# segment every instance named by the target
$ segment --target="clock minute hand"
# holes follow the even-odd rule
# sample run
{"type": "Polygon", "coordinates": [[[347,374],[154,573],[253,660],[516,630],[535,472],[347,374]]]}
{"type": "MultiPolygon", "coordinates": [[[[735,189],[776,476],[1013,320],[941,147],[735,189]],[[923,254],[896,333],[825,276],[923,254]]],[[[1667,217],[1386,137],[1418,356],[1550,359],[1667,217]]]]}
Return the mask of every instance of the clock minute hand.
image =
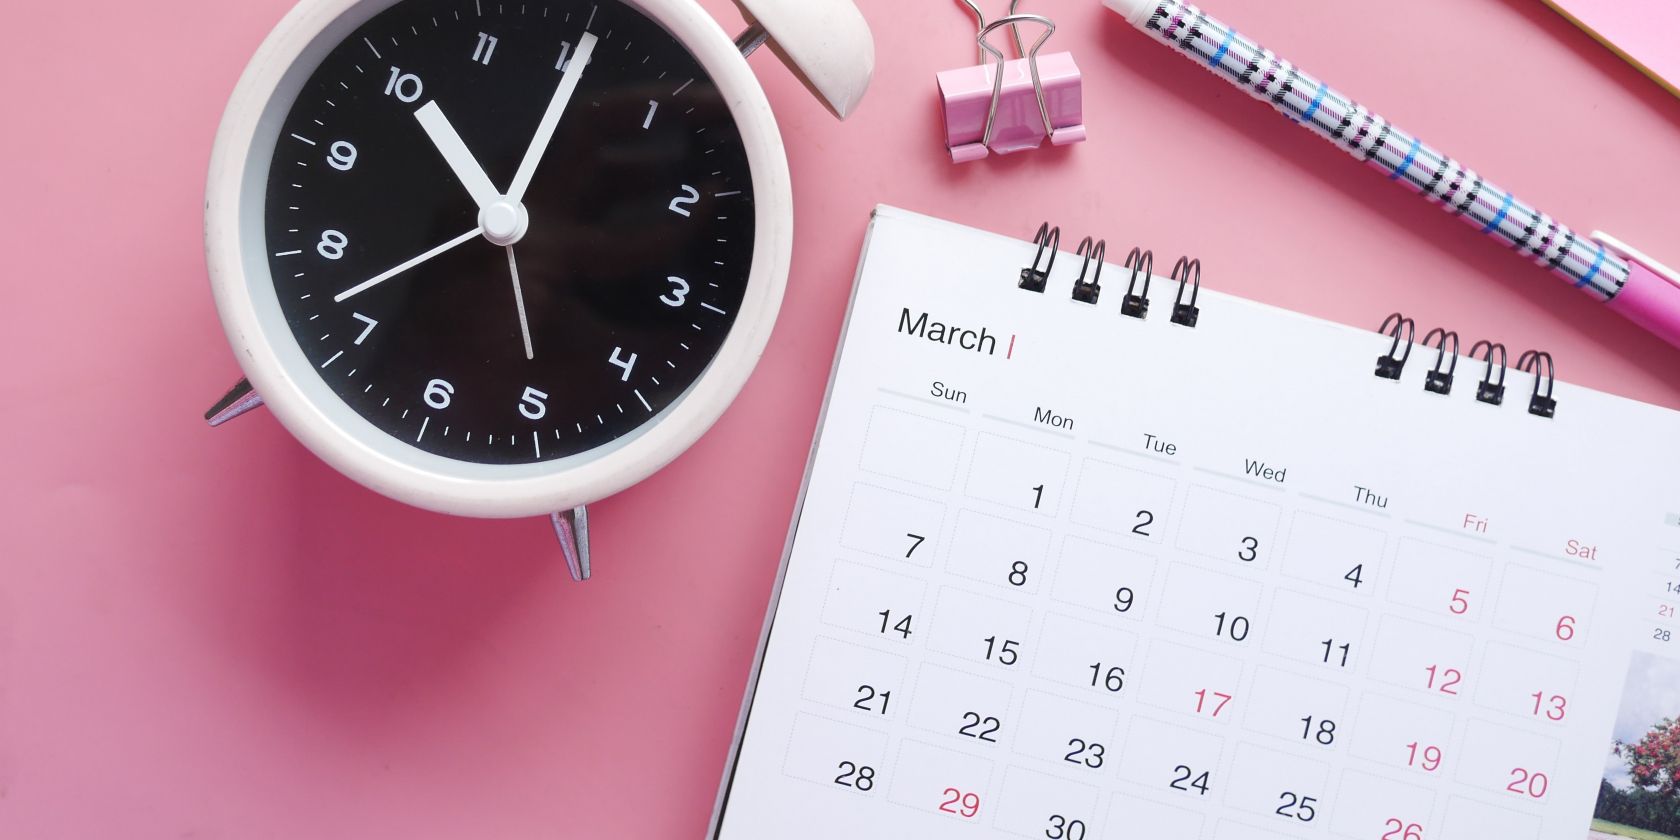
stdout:
{"type": "Polygon", "coordinates": [[[502,196],[436,102],[432,100],[415,112],[415,116],[434,145],[481,210],[502,199],[502,196]]]}
{"type": "Polygon", "coordinates": [[[482,235],[483,227],[477,227],[445,243],[334,296],[334,301],[340,303],[371,288],[482,235]]]}
{"type": "Polygon", "coordinates": [[[588,65],[598,39],[591,33],[585,32],[580,38],[578,47],[569,62],[508,191],[507,198],[514,203],[521,202],[534,176],[538,165],[552,140],[560,120],[579,83],[583,69],[588,65]]]}

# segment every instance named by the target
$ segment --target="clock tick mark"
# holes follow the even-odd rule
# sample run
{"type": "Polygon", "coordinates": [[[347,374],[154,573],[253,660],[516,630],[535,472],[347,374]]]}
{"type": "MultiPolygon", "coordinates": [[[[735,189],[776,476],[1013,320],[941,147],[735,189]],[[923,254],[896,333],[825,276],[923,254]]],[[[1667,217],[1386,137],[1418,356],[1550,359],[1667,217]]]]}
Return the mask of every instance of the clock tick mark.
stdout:
{"type": "Polygon", "coordinates": [[[701,302],[702,309],[703,308],[721,315],[728,315],[725,311],[709,303],[701,302]]]}
{"type": "Polygon", "coordinates": [[[382,60],[382,56],[369,38],[364,37],[364,43],[368,46],[375,56],[377,58],[382,60]]]}
{"type": "Polygon", "coordinates": [[[533,431],[532,435],[535,452],[535,457],[539,459],[542,457],[541,452],[540,439],[537,432],[533,431]]]}
{"type": "Polygon", "coordinates": [[[275,257],[282,257],[299,255],[303,252],[300,250],[291,250],[293,251],[280,252],[275,254],[275,257]]]}
{"type": "Polygon", "coordinates": [[[589,18],[585,25],[586,30],[592,27],[593,22],[598,11],[598,5],[593,5],[589,18]]]}
{"type": "Polygon", "coordinates": [[[653,410],[643,395],[637,390],[632,390],[647,411],[651,413],[653,410]]]}
{"type": "Polygon", "coordinates": [[[382,407],[388,406],[389,402],[390,402],[390,398],[386,398],[382,403],[382,407]]]}
{"type": "Polygon", "coordinates": [[[661,385],[660,381],[655,377],[650,377],[650,378],[654,385],[661,385]]]}
{"type": "Polygon", "coordinates": [[[737,196],[741,194],[741,191],[730,191],[715,193],[713,198],[721,198],[737,196]]]}
{"type": "Polygon", "coordinates": [[[370,392],[373,385],[371,384],[364,389],[364,394],[370,392]]]}
{"type": "Polygon", "coordinates": [[[406,419],[410,412],[410,410],[405,410],[399,419],[407,420],[406,419]]]}
{"type": "Polygon", "coordinates": [[[423,438],[429,424],[429,417],[423,419],[422,427],[416,439],[416,443],[419,443],[423,438]]]}
{"type": "Polygon", "coordinates": [[[340,351],[334,355],[321,365],[321,369],[324,369],[330,365],[344,354],[344,351],[340,351]]]}
{"type": "Polygon", "coordinates": [[[311,146],[317,146],[318,144],[314,141],[294,133],[289,136],[299,141],[311,146]]]}
{"type": "Polygon", "coordinates": [[[621,404],[615,404],[615,407],[621,415],[625,412],[621,404]]]}

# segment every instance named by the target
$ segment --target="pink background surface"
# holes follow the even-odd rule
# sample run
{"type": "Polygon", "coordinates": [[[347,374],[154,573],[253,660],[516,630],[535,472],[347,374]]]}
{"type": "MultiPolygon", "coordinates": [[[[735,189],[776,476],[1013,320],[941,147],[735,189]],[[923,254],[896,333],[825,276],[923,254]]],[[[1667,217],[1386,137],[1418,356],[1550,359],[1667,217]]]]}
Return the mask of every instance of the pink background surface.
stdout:
{"type": "MultiPolygon", "coordinates": [[[[698,837],[707,823],[789,519],[870,207],[882,201],[1021,236],[1051,217],[1069,234],[1201,255],[1211,287],[1372,328],[1390,311],[1556,354],[1564,379],[1680,408],[1678,355],[1138,34],[1088,0],[1039,0],[1086,71],[1090,143],[956,168],[943,160],[932,75],[973,58],[957,3],[860,0],[879,40],[876,85],[853,122],[835,125],[767,51],[754,58],[785,131],[797,192],[797,254],[784,315],[756,377],[716,430],[663,474],[593,508],[597,579],[573,586],[543,521],[472,522],[423,513],[377,497],[322,466],[262,412],[213,433],[198,415],[239,376],[213,312],[201,254],[201,204],[209,147],[226,98],[247,58],[288,6],[287,0],[12,3],[0,41],[7,130],[0,133],[1,358],[7,360],[0,410],[4,524],[0,529],[0,838],[698,837]]],[[[1680,103],[1534,0],[1416,0],[1396,9],[1328,0],[1209,0],[1216,13],[1574,225],[1604,228],[1672,260],[1680,259],[1680,103]]],[[[719,0],[705,0],[732,31],[740,17],[719,0]]]]}

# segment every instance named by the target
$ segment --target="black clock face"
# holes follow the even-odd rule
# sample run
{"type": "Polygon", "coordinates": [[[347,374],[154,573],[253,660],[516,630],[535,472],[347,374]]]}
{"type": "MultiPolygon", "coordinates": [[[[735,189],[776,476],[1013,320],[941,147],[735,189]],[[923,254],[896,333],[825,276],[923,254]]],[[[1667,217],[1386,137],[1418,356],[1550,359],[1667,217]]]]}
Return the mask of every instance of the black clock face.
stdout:
{"type": "Polygon", "coordinates": [[[741,135],[715,84],[681,43],[638,10],[612,0],[402,0],[334,47],[303,87],[280,129],[264,208],[269,262],[282,311],[314,371],[358,414],[397,439],[431,453],[470,463],[517,464],[557,459],[599,447],[643,427],[684,394],[709,366],[731,328],[746,291],[754,244],[754,195],[741,135]]]}

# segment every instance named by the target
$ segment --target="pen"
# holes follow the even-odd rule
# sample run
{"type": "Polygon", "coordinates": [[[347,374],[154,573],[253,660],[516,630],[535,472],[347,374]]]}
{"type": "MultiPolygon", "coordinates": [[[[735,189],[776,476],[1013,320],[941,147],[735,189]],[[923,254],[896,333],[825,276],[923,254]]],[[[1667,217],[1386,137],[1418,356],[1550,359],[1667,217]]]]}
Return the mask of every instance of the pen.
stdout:
{"type": "Polygon", "coordinates": [[[1534,208],[1282,58],[1183,0],[1102,0],[1136,28],[1205,65],[1209,70],[1381,171],[1447,211],[1508,245],[1625,317],[1676,346],[1680,346],[1680,274],[1603,233],[1585,239],[1550,216],[1534,208]]]}

